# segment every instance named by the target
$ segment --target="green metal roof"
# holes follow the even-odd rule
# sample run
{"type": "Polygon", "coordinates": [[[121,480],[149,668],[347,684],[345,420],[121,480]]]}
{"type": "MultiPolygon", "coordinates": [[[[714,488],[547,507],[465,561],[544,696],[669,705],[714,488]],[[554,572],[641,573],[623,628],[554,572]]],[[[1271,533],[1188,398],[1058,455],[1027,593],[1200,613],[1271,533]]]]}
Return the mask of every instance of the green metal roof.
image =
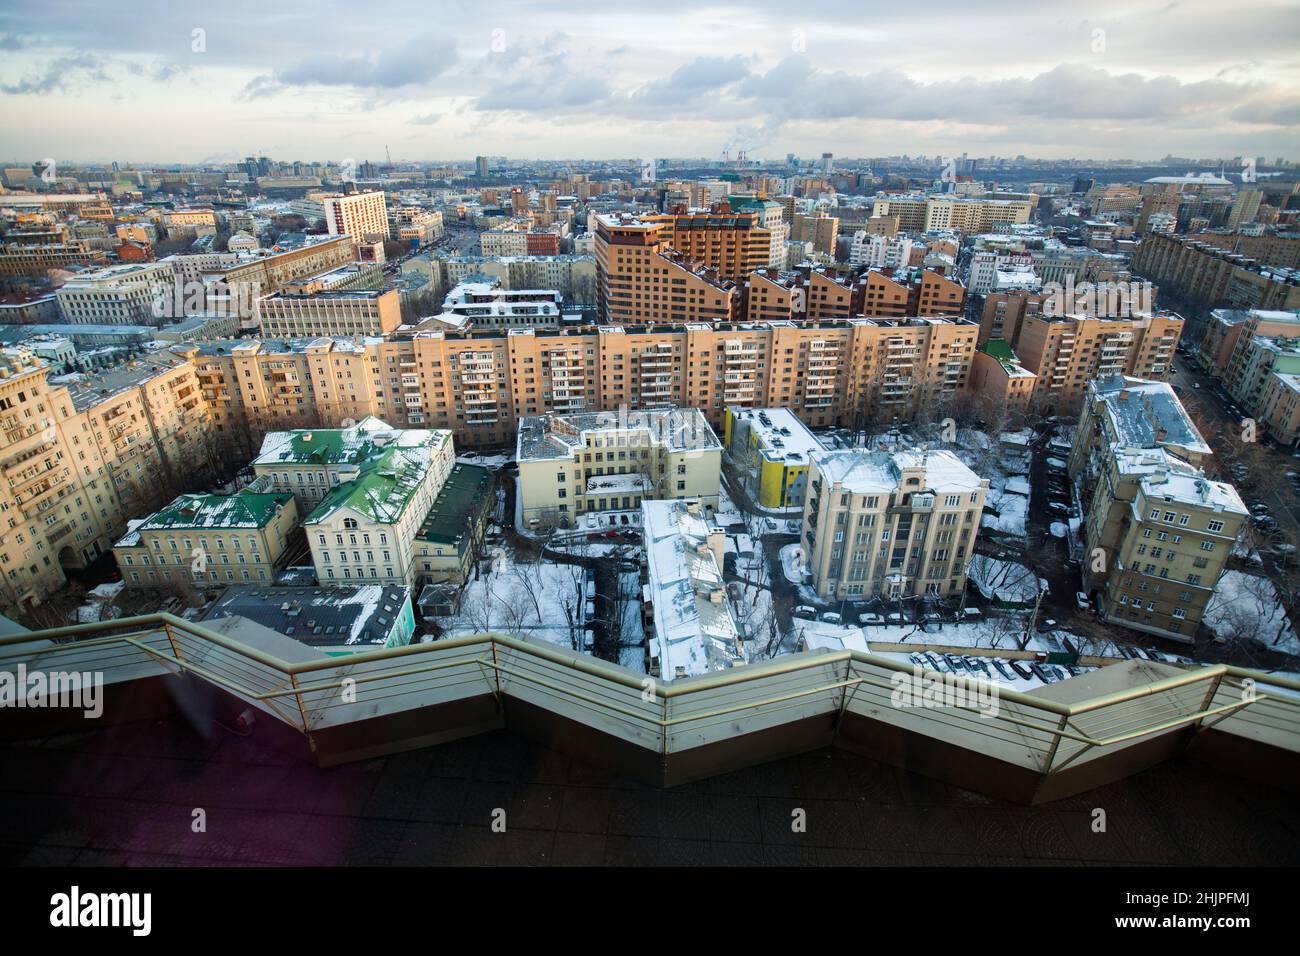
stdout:
{"type": "Polygon", "coordinates": [[[361,475],[354,480],[342,483],[332,490],[313,511],[304,524],[317,524],[342,508],[350,509],[375,522],[393,525],[398,521],[430,467],[428,456],[418,452],[409,455],[405,448],[389,448],[381,456],[368,458],[361,462],[361,475]]]}
{"type": "Polygon", "coordinates": [[[417,534],[420,539],[435,544],[461,546],[478,510],[486,504],[486,498],[491,488],[491,475],[489,469],[477,465],[458,464],[452,470],[417,534]]]}
{"type": "Polygon", "coordinates": [[[1017,360],[1013,350],[1005,340],[998,338],[988,339],[980,348],[985,353],[1001,361],[1007,361],[1016,362],[1017,360]]]}
{"type": "Polygon", "coordinates": [[[278,510],[293,500],[292,493],[257,493],[242,491],[233,495],[183,494],[139,525],[134,531],[194,529],[261,528],[275,518],[278,510]]]}

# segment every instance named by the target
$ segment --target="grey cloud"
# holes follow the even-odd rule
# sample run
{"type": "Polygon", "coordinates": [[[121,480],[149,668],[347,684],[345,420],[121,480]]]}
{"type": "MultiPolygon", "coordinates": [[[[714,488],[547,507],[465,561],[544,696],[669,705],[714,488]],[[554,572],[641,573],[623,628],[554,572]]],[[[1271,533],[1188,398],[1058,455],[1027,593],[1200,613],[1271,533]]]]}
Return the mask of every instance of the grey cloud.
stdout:
{"type": "Polygon", "coordinates": [[[16,83],[0,85],[0,90],[11,95],[42,95],[58,92],[65,92],[85,81],[105,82],[109,79],[103,59],[93,54],[84,53],[60,57],[48,62],[42,70],[16,83]]]}
{"type": "Polygon", "coordinates": [[[455,43],[443,35],[425,35],[413,38],[398,46],[386,49],[377,54],[342,55],[325,53],[311,56],[273,73],[254,76],[239,94],[240,99],[249,100],[275,94],[291,88],[317,86],[342,88],[365,93],[385,92],[390,94],[403,88],[425,86],[457,62],[455,43]]]}

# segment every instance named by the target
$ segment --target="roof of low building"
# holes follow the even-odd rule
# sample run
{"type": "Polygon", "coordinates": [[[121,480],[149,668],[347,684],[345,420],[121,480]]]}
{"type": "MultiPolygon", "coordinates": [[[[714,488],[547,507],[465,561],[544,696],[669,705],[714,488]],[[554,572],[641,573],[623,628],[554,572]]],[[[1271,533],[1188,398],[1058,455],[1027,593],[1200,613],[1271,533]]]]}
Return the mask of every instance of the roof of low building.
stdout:
{"type": "Polygon", "coordinates": [[[149,531],[187,530],[210,531],[214,530],[263,528],[270,523],[294,497],[288,493],[258,493],[245,490],[232,495],[198,494],[183,494],[138,524],[119,542],[119,546],[131,546],[138,542],[140,532],[149,531]]]}
{"type": "Polygon", "coordinates": [[[275,587],[240,585],[227,588],[204,617],[205,622],[233,616],[247,619],[312,646],[369,644],[384,645],[412,594],[408,586],[374,584],[354,587],[275,587]]]}

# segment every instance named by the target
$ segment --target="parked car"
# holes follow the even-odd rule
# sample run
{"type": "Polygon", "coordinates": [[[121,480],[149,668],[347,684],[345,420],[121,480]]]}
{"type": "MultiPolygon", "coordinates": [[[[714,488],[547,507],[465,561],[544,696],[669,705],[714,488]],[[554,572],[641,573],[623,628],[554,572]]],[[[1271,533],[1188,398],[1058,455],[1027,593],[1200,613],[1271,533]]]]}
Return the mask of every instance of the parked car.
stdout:
{"type": "Polygon", "coordinates": [[[942,656],[944,661],[947,663],[951,673],[956,674],[960,674],[967,671],[967,667],[965,662],[960,656],[946,654],[942,656]]]}
{"type": "Polygon", "coordinates": [[[1007,666],[1003,661],[997,660],[992,661],[993,666],[1005,679],[1012,680],[1016,679],[1016,675],[1007,666]]]}
{"type": "Polygon", "coordinates": [[[815,608],[804,605],[794,607],[793,616],[797,618],[801,618],[811,620],[815,620],[817,616],[817,612],[815,608]]]}
{"type": "Polygon", "coordinates": [[[824,612],[819,617],[820,621],[830,624],[842,624],[843,622],[841,615],[834,612],[824,612]]]}
{"type": "Polygon", "coordinates": [[[1019,661],[1010,661],[1008,666],[1022,679],[1027,680],[1032,679],[1034,675],[1028,666],[1019,661]]]}
{"type": "Polygon", "coordinates": [[[862,625],[882,625],[885,621],[884,617],[880,614],[867,612],[859,615],[859,623],[862,625]]]}
{"type": "Polygon", "coordinates": [[[965,656],[963,659],[968,669],[973,673],[977,670],[984,676],[989,676],[989,671],[984,661],[978,658],[971,656],[965,656]]]}
{"type": "Polygon", "coordinates": [[[1029,666],[1034,675],[1048,685],[1057,681],[1057,677],[1040,664],[1035,662],[1029,666]]]}
{"type": "Polygon", "coordinates": [[[1076,606],[1081,610],[1091,610],[1091,603],[1088,594],[1082,591],[1078,591],[1075,596],[1076,598],[1076,606]]]}

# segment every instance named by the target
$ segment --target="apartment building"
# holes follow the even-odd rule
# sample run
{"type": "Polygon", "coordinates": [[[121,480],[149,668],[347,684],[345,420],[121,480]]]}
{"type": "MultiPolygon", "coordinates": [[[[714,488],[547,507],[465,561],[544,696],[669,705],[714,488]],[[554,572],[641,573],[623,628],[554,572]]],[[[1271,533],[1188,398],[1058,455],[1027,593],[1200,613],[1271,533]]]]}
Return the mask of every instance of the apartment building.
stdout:
{"type": "Polygon", "coordinates": [[[447,294],[442,305],[442,314],[471,318],[474,328],[555,327],[560,325],[563,299],[558,291],[543,289],[504,289],[498,279],[490,282],[461,282],[447,294]]]}
{"type": "Polygon", "coordinates": [[[1078,410],[1089,382],[1117,375],[1129,375],[1147,379],[1167,378],[1185,321],[1175,313],[1153,313],[1130,318],[1102,318],[1083,312],[1052,316],[1027,310],[1007,340],[1020,364],[1035,375],[1031,407],[1044,414],[1071,414],[1078,410]]]}
{"type": "Polygon", "coordinates": [[[1238,339],[1222,379],[1225,389],[1247,414],[1256,415],[1262,406],[1264,394],[1269,380],[1275,374],[1300,374],[1300,337],[1253,335],[1242,334],[1238,339]]]}
{"type": "Polygon", "coordinates": [[[802,507],[805,499],[808,471],[812,453],[825,450],[821,442],[790,409],[729,407],[726,412],[724,443],[731,460],[738,470],[749,494],[761,508],[774,509],[802,507]]]}
{"type": "Polygon", "coordinates": [[[171,298],[174,286],[174,274],[170,265],[163,263],[133,263],[113,266],[87,274],[81,274],[65,282],[56,292],[63,318],[70,323],[138,325],[158,325],[165,314],[158,306],[171,298]]]}
{"type": "Polygon", "coordinates": [[[240,584],[271,584],[290,536],[297,526],[298,509],[291,493],[261,493],[246,489],[232,495],[182,494],[160,510],[133,524],[130,531],[114,545],[113,553],[124,581],[134,588],[209,588],[240,584]]]}
{"type": "MultiPolygon", "coordinates": [[[[239,315],[242,331],[256,332],[258,325],[256,302],[258,298],[284,290],[292,284],[314,276],[320,276],[352,264],[356,259],[354,244],[349,236],[307,237],[303,244],[288,248],[279,246],[253,253],[219,253],[170,257],[161,261],[171,265],[179,282],[188,290],[188,283],[200,283],[205,310],[239,315]]],[[[183,312],[176,308],[168,315],[179,316],[183,312]]]]}
{"type": "Polygon", "coordinates": [[[723,427],[726,406],[790,407],[810,428],[912,419],[919,414],[938,415],[966,392],[978,327],[972,323],[939,319],[855,320],[832,322],[493,330],[427,331],[390,339],[203,342],[194,363],[219,437],[236,453],[252,454],[264,432],[297,427],[336,427],[344,420],[376,415],[399,424],[452,429],[461,445],[497,448],[514,441],[517,421],[521,416],[681,405],[699,408],[716,430],[723,427]]]}
{"type": "Polygon", "coordinates": [[[919,596],[946,597],[960,595],[965,587],[966,571],[977,538],[989,481],[975,474],[949,451],[874,452],[850,450],[813,453],[801,537],[804,556],[816,592],[825,597],[899,598],[919,596]]]}
{"type": "Polygon", "coordinates": [[[780,268],[784,266],[785,244],[790,238],[790,223],[786,220],[782,204],[766,198],[734,195],[728,197],[727,201],[731,209],[739,213],[755,213],[757,225],[768,232],[770,239],[769,252],[766,266],[772,268],[780,268]]]}
{"type": "Polygon", "coordinates": [[[1184,237],[1153,234],[1142,239],[1134,253],[1131,266],[1133,273],[1153,280],[1174,295],[1193,304],[1241,309],[1288,310],[1300,308],[1300,274],[1296,270],[1262,265],[1256,260],[1213,244],[1184,237]]]}
{"type": "Polygon", "coordinates": [[[716,509],[719,498],[721,443],[698,408],[667,408],[663,409],[526,417],[519,421],[516,453],[519,469],[521,520],[528,527],[573,525],[574,516],[592,512],[639,510],[645,499],[693,498],[716,509]]]}
{"type": "Polygon", "coordinates": [[[1268,436],[1280,444],[1294,446],[1300,438],[1300,375],[1275,372],[1267,377],[1259,402],[1258,416],[1263,424],[1268,436]]]}
{"type": "MultiPolygon", "coordinates": [[[[667,243],[687,261],[703,264],[725,279],[738,283],[752,271],[771,265],[773,233],[758,223],[764,209],[735,210],[725,202],[710,209],[697,209],[665,215],[667,243]]],[[[780,208],[774,204],[774,214],[780,214],[780,208]]]]}
{"type": "Polygon", "coordinates": [[[725,535],[707,504],[694,500],[646,500],[641,505],[641,524],[645,550],[645,581],[642,614],[647,643],[647,674],[668,681],[713,672],[747,662],[741,628],[727,595],[723,575],[725,535]]]}
{"type": "MultiPolygon", "coordinates": [[[[106,250],[92,249],[89,242],[82,239],[69,238],[35,243],[8,241],[0,243],[0,277],[11,276],[26,276],[43,279],[49,270],[81,265],[102,266],[107,262],[106,250]]],[[[11,241],[12,231],[4,238],[11,241]]]]}
{"type": "Polygon", "coordinates": [[[1116,378],[1089,388],[1068,468],[1083,497],[1085,558],[1082,569],[1084,590],[1096,594],[1100,613],[1112,623],[1178,640],[1192,641],[1233,547],[1248,519],[1247,509],[1232,485],[1207,479],[1201,465],[1212,453],[1167,384],[1116,378]]]}
{"type": "Polygon", "coordinates": [[[854,234],[849,257],[850,264],[856,267],[872,267],[880,269],[897,269],[906,268],[911,260],[913,241],[905,236],[878,234],[872,234],[865,230],[860,230],[854,234]]]}
{"type": "Polygon", "coordinates": [[[918,233],[948,230],[957,230],[967,235],[994,231],[995,225],[1000,223],[1021,224],[1028,222],[1033,208],[1032,200],[1020,200],[940,195],[900,195],[876,199],[873,204],[872,217],[897,217],[900,231],[918,233]]]}
{"type": "Polygon", "coordinates": [[[1230,231],[1203,231],[1187,235],[1188,239],[1205,243],[1254,259],[1264,266],[1295,270],[1300,268],[1300,234],[1295,231],[1283,232],[1269,232],[1253,235],[1230,231]]]}
{"type": "Polygon", "coordinates": [[[386,240],[391,231],[384,191],[369,191],[347,195],[324,196],[322,203],[327,229],[331,236],[347,235],[358,242],[375,236],[386,240]]]}
{"type": "Polygon", "coordinates": [[[1094,462],[1116,447],[1138,449],[1161,448],[1196,467],[1202,467],[1214,453],[1193,423],[1169,383],[1124,376],[1116,376],[1090,383],[1083,406],[1068,467],[1072,475],[1087,471],[1089,461],[1094,462]]]}
{"type": "Polygon", "coordinates": [[[795,213],[792,219],[789,238],[793,241],[811,243],[815,251],[831,257],[835,256],[838,242],[840,219],[824,213],[806,214],[795,213]]]}
{"type": "Polygon", "coordinates": [[[480,256],[464,256],[435,260],[441,264],[440,280],[448,287],[468,281],[495,280],[506,290],[553,289],[570,301],[594,304],[597,300],[597,267],[594,255],[577,255],[505,257],[496,259],[480,256]]]}
{"type": "Polygon", "coordinates": [[[258,319],[262,335],[271,338],[295,338],[381,336],[395,331],[401,324],[400,292],[396,289],[383,290],[325,291],[302,294],[280,292],[257,299],[258,319]]]}
{"type": "MultiPolygon", "coordinates": [[[[640,217],[625,215],[596,215],[597,295],[603,321],[640,325],[681,322],[725,322],[735,319],[739,302],[738,286],[715,269],[696,263],[673,248],[671,241],[675,231],[672,217],[657,216],[640,217]]],[[[766,260],[761,257],[753,263],[753,269],[766,260]]],[[[742,217],[752,222],[754,216],[742,217]]]]}
{"type": "Polygon", "coordinates": [[[1300,310],[1286,311],[1215,309],[1211,313],[1201,341],[1193,358],[1200,367],[1214,378],[1222,378],[1232,360],[1238,343],[1242,337],[1249,339],[1259,336],[1300,337],[1300,310]]]}
{"type": "Polygon", "coordinates": [[[153,510],[180,486],[184,475],[209,465],[214,457],[209,414],[200,394],[189,348],[160,351],[117,368],[84,376],[72,384],[50,384],[48,365],[21,348],[0,352],[0,466],[6,482],[0,493],[0,573],[3,577],[0,601],[11,608],[39,602],[66,583],[65,569],[83,568],[110,549],[126,528],[127,518],[153,510]]]}

